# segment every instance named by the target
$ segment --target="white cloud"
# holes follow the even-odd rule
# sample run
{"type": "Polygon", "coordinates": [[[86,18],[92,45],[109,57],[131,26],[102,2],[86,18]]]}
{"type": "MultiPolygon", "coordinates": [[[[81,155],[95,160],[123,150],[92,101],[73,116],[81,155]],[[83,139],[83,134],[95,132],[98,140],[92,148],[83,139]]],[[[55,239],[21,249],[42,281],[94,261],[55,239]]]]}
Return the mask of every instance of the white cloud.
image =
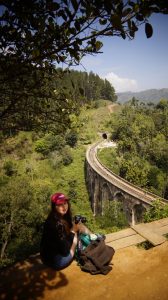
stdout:
{"type": "Polygon", "coordinates": [[[111,72],[104,76],[104,79],[106,79],[111,83],[114,88],[116,92],[120,92],[133,91],[137,91],[138,87],[136,80],[127,78],[122,78],[120,77],[116,74],[112,72],[111,72]]]}

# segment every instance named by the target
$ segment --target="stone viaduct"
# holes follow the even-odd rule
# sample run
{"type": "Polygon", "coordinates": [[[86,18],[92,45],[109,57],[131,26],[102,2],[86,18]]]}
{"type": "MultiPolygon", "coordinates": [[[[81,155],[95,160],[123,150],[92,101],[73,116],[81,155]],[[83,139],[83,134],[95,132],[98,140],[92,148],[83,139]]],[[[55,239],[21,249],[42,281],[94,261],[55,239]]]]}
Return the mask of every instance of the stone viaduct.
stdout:
{"type": "MultiPolygon", "coordinates": [[[[98,143],[91,145],[88,149],[86,153],[86,182],[89,192],[91,205],[94,215],[103,214],[103,208],[108,205],[109,201],[120,201],[122,204],[122,208],[125,214],[130,225],[134,225],[142,222],[143,215],[146,210],[151,204],[155,200],[160,197],[144,190],[128,182],[112,172],[99,162],[97,155],[97,150],[100,146],[102,142],[98,142],[98,143]]],[[[161,202],[168,203],[166,200],[161,198],[161,202]]]]}

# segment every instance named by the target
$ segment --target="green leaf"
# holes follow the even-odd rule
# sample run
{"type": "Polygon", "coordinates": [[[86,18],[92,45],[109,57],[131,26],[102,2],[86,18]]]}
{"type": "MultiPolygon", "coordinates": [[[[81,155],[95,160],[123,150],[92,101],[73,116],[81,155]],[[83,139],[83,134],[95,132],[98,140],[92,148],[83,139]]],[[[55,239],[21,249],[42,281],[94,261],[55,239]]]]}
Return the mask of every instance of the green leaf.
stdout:
{"type": "Polygon", "coordinates": [[[96,51],[100,50],[103,45],[103,43],[99,41],[96,41],[95,45],[96,47],[96,51]]]}
{"type": "Polygon", "coordinates": [[[112,15],[111,18],[112,24],[115,29],[120,30],[122,29],[122,26],[120,17],[117,15],[112,15]]]}
{"type": "Polygon", "coordinates": [[[65,61],[67,57],[63,55],[61,56],[59,56],[60,61],[63,62],[65,61]]]}
{"type": "Polygon", "coordinates": [[[100,26],[101,25],[105,25],[107,22],[107,20],[105,19],[99,19],[100,26]]]}
{"type": "Polygon", "coordinates": [[[132,1],[130,1],[127,3],[131,6],[134,6],[136,4],[132,1]]]}
{"type": "Polygon", "coordinates": [[[84,89],[80,87],[79,88],[80,94],[83,95],[84,95],[84,89]]]}
{"type": "Polygon", "coordinates": [[[75,11],[78,9],[78,4],[76,0],[71,0],[72,4],[73,7],[75,11]]]}
{"type": "Polygon", "coordinates": [[[126,8],[123,12],[123,17],[126,17],[131,11],[132,13],[132,9],[130,8],[126,8]]]}
{"type": "Polygon", "coordinates": [[[68,7],[68,4],[67,0],[63,0],[63,1],[68,7]]]}
{"type": "Polygon", "coordinates": [[[126,35],[124,31],[122,32],[121,33],[121,37],[124,39],[126,39],[126,35]]]}
{"type": "Polygon", "coordinates": [[[137,13],[136,18],[138,21],[143,21],[144,19],[143,15],[139,14],[138,15],[137,13]]]}
{"type": "Polygon", "coordinates": [[[79,31],[80,31],[80,22],[77,20],[76,20],[74,25],[75,25],[76,30],[79,31]]]}
{"type": "Polygon", "coordinates": [[[68,17],[69,15],[69,18],[72,18],[72,15],[70,10],[66,7],[65,6],[65,10],[68,17]]]}
{"type": "Polygon", "coordinates": [[[110,31],[106,32],[106,34],[104,35],[109,36],[113,36],[113,33],[111,29],[110,31]]]}
{"type": "Polygon", "coordinates": [[[146,23],[145,26],[145,31],[147,38],[150,38],[153,34],[153,29],[151,25],[152,24],[146,23]]]}
{"type": "Polygon", "coordinates": [[[38,49],[34,49],[32,52],[33,59],[34,58],[35,58],[39,56],[40,54],[39,50],[38,49]]]}
{"type": "Polygon", "coordinates": [[[134,32],[137,31],[138,31],[138,29],[134,21],[132,21],[132,28],[134,32]]]}
{"type": "Polygon", "coordinates": [[[135,34],[136,33],[132,30],[130,30],[129,33],[132,38],[134,38],[135,34]]]}
{"type": "Polygon", "coordinates": [[[70,33],[73,35],[77,34],[76,33],[76,29],[74,27],[70,27],[72,28],[69,28],[70,33]]]}

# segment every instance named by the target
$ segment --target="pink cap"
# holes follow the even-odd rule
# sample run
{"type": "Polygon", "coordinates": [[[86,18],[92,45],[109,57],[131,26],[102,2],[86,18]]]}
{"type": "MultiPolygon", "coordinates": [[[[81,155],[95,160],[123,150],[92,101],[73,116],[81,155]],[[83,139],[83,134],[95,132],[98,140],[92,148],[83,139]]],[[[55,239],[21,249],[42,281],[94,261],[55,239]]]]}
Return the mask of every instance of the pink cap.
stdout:
{"type": "Polygon", "coordinates": [[[55,205],[63,204],[65,202],[69,200],[63,193],[56,193],[52,195],[51,198],[51,202],[54,203],[55,203],[55,205]]]}

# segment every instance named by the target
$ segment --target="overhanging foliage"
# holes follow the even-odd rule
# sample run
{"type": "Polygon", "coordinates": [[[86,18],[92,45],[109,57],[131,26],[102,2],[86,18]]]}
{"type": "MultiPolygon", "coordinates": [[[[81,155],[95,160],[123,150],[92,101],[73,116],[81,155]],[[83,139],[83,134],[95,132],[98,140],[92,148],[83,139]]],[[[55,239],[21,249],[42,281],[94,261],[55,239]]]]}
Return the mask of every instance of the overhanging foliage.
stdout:
{"type": "Polygon", "coordinates": [[[48,77],[48,70],[54,70],[56,64],[63,63],[69,66],[80,63],[82,57],[88,54],[92,54],[99,53],[103,44],[99,39],[103,36],[127,38],[133,39],[140,25],[145,24],[145,31],[147,38],[151,37],[153,33],[152,27],[148,20],[153,13],[168,13],[167,3],[163,0],[149,0],[125,1],[117,0],[113,1],[99,0],[65,0],[61,1],[47,0],[2,0],[0,8],[0,86],[2,93],[0,104],[0,117],[2,121],[1,128],[5,128],[18,127],[18,122],[30,122],[30,117],[33,122],[32,126],[37,128],[44,124],[46,126],[53,121],[48,118],[54,110],[55,117],[59,119],[62,116],[59,127],[63,129],[66,123],[64,118],[65,112],[68,120],[69,108],[73,110],[73,102],[66,111],[66,95],[61,93],[56,98],[53,94],[54,89],[50,85],[51,78],[46,82],[46,78],[40,76],[42,71],[47,72],[48,77]],[[52,103],[56,102],[52,108],[48,111],[50,100],[52,103]],[[37,78],[33,75],[38,72],[37,78]]]}

